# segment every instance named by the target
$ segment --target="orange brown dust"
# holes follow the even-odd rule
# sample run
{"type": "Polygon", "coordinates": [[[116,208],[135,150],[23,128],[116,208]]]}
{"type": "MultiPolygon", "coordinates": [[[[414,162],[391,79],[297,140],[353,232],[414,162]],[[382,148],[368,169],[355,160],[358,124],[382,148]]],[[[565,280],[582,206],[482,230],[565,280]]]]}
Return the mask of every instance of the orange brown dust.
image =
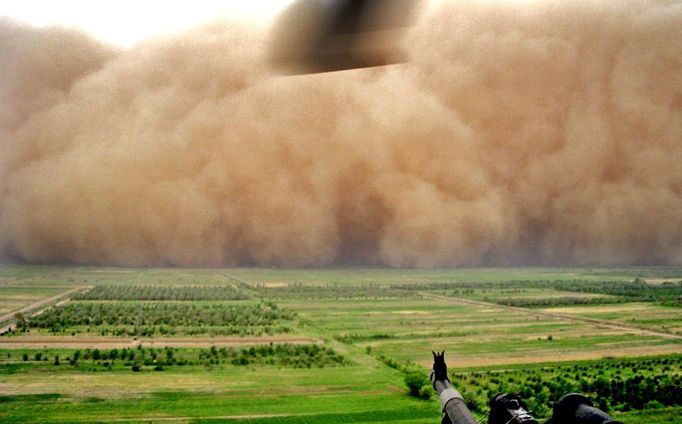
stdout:
{"type": "Polygon", "coordinates": [[[312,266],[355,264],[408,267],[538,264],[682,264],[682,4],[674,1],[573,1],[481,2],[442,2],[424,11],[405,39],[408,64],[326,74],[280,76],[270,66],[266,55],[268,34],[240,25],[215,24],[175,37],[150,41],[121,52],[62,29],[34,29],[6,20],[0,21],[0,254],[7,262],[139,265],[216,266],[239,265],[312,266]]]}

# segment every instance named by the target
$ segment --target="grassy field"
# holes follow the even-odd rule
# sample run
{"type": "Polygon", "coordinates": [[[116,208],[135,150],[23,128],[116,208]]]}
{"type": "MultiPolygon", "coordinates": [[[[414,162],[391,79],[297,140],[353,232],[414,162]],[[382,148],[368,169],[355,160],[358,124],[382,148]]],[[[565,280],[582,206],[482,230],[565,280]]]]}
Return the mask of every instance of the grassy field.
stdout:
{"type": "Polygon", "coordinates": [[[281,303],[284,307],[295,310],[321,333],[330,335],[341,341],[353,342],[364,348],[371,347],[373,351],[402,361],[413,361],[427,366],[430,362],[429,350],[446,350],[452,357],[453,365],[462,366],[540,362],[559,357],[566,360],[597,358],[614,353],[623,355],[679,352],[680,340],[638,334],[626,330],[620,331],[600,328],[592,324],[578,323],[516,311],[502,312],[498,309],[479,305],[455,304],[448,300],[438,299],[402,299],[398,300],[363,300],[305,301],[281,303]]]}
{"type": "Polygon", "coordinates": [[[453,380],[479,417],[485,415],[487,399],[500,390],[521,392],[541,419],[548,416],[552,402],[566,391],[583,391],[625,423],[682,422],[680,401],[667,394],[679,392],[682,360],[682,308],[675,303],[682,274],[681,268],[567,269],[542,268],[401,270],[349,269],[313,270],[243,269],[130,269],[77,267],[2,266],[0,270],[0,312],[7,314],[75,289],[68,299],[27,312],[17,327],[0,337],[0,422],[227,422],[250,423],[438,423],[440,414],[437,398],[425,400],[409,396],[404,381],[406,370],[429,371],[432,350],[446,350],[453,380]],[[638,277],[664,289],[632,281],[638,277]]]}
{"type": "Polygon", "coordinates": [[[651,303],[632,302],[628,303],[609,305],[589,305],[570,307],[563,307],[551,308],[549,311],[584,317],[608,320],[672,333],[682,335],[682,308],[651,303]]]}

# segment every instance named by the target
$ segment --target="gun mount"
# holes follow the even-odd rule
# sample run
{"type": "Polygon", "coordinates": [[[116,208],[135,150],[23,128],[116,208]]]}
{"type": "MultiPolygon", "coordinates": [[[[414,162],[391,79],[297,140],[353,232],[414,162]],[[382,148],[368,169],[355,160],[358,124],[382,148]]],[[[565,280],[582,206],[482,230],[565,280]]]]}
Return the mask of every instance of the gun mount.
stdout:
{"type": "Polygon", "coordinates": [[[570,393],[560,398],[554,406],[553,413],[553,417],[544,424],[570,424],[574,423],[589,424],[623,424],[622,422],[614,420],[607,414],[599,409],[594,407],[591,401],[583,395],[576,393],[570,393]]]}

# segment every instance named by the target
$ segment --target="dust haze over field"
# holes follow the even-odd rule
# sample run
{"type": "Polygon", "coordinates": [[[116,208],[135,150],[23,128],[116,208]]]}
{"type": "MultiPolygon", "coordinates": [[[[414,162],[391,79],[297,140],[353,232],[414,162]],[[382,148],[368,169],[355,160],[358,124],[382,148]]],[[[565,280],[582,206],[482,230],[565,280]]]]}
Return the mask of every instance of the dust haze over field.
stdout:
{"type": "Polygon", "coordinates": [[[148,41],[121,52],[65,30],[31,28],[0,19],[0,254],[5,260],[107,264],[207,266],[236,265],[319,266],[333,264],[363,264],[399,267],[498,264],[682,264],[682,3],[670,1],[565,1],[524,2],[447,2],[426,12],[406,40],[410,64],[375,69],[291,77],[280,76],[267,65],[267,33],[237,25],[211,25],[171,39],[148,41]]]}

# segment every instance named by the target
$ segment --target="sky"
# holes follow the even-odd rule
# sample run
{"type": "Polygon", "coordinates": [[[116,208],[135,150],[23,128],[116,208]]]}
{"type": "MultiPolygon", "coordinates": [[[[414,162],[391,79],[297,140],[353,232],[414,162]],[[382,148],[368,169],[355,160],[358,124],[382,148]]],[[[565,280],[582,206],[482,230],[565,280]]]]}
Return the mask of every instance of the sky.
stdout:
{"type": "Polygon", "coordinates": [[[80,28],[101,41],[121,47],[130,47],[138,42],[155,36],[175,33],[192,28],[202,23],[223,19],[249,20],[255,22],[266,22],[274,16],[292,0],[195,0],[191,1],[135,0],[100,1],[82,0],[3,0],[0,4],[0,16],[13,18],[18,21],[41,27],[55,25],[80,28]]]}

